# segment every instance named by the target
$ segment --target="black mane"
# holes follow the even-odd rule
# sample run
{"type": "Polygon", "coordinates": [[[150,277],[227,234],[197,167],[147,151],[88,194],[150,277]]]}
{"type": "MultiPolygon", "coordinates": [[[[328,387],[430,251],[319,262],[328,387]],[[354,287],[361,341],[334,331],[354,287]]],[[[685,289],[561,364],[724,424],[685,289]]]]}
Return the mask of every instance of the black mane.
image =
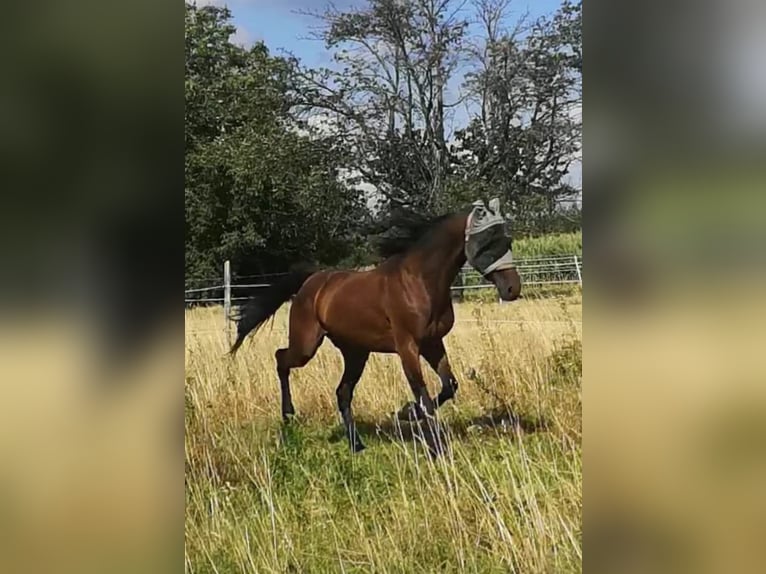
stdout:
{"type": "Polygon", "coordinates": [[[408,210],[400,208],[393,212],[381,227],[388,230],[383,233],[377,235],[373,242],[376,251],[380,257],[387,258],[405,253],[423,241],[430,232],[446,219],[456,214],[449,213],[434,217],[430,217],[408,210]]]}

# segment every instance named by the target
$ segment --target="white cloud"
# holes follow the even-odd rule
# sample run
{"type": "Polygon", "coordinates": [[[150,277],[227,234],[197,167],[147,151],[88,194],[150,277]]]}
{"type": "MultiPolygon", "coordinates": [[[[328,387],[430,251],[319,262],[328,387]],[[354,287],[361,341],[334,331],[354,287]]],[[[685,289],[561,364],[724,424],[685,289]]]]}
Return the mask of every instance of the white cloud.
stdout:
{"type": "Polygon", "coordinates": [[[227,0],[191,0],[190,3],[194,4],[198,7],[209,6],[209,5],[216,6],[223,6],[227,4],[227,0]]]}
{"type": "Polygon", "coordinates": [[[254,40],[251,34],[244,27],[238,26],[235,33],[230,37],[231,43],[237,45],[247,48],[252,47],[254,40]]]}

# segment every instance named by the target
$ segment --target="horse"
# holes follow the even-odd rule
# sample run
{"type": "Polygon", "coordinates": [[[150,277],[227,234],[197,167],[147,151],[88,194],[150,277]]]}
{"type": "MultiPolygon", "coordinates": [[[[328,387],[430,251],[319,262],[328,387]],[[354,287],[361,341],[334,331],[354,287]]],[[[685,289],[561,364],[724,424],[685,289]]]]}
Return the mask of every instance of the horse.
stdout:
{"type": "MultiPolygon", "coordinates": [[[[362,375],[370,353],[397,353],[415,400],[399,410],[398,418],[434,421],[436,410],[456,395],[458,383],[451,369],[443,341],[452,328],[455,320],[450,287],[466,261],[494,285],[501,300],[512,301],[520,296],[521,281],[513,261],[511,236],[505,232],[505,221],[500,212],[499,200],[495,197],[487,206],[481,201],[473,202],[470,212],[460,211],[417,223],[401,224],[408,235],[383,239],[379,243],[378,252],[387,258],[375,268],[363,271],[302,269],[290,273],[282,280],[251,297],[233,318],[237,324],[237,337],[229,352],[233,357],[248,335],[256,331],[290,299],[288,346],[277,350],[275,356],[281,391],[281,412],[286,422],[295,415],[289,380],[291,370],[305,366],[312,359],[326,337],[341,351],[345,368],[336,390],[337,403],[351,450],[356,454],[365,448],[356,431],[351,405],[355,387],[362,375]],[[439,377],[442,389],[434,400],[428,394],[420,364],[421,355],[439,377]]],[[[432,453],[438,455],[440,449],[431,436],[427,443],[432,453]]]]}

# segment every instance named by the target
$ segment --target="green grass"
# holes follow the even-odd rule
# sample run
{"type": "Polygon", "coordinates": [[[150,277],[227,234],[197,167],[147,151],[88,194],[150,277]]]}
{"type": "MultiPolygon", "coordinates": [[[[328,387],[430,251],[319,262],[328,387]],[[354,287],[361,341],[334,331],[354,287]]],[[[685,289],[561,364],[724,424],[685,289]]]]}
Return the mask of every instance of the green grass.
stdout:
{"type": "Polygon", "coordinates": [[[554,234],[537,237],[513,239],[513,250],[515,258],[541,257],[563,255],[582,255],[582,232],[570,233],[554,234]]]}
{"type": "Polygon", "coordinates": [[[541,435],[527,436],[483,426],[452,442],[452,457],[433,464],[413,441],[400,443],[367,437],[368,449],[361,457],[350,454],[339,429],[330,433],[326,427],[296,424],[291,428],[245,429],[219,444],[233,459],[222,483],[198,481],[188,494],[191,507],[207,511],[190,517],[194,532],[214,531],[219,534],[191,556],[201,572],[340,572],[507,572],[517,568],[526,571],[579,572],[579,540],[567,540],[579,527],[570,520],[577,515],[579,494],[573,487],[561,484],[562,475],[574,480],[580,473],[578,449],[541,435]],[[254,459],[251,469],[241,463],[254,459]]]}

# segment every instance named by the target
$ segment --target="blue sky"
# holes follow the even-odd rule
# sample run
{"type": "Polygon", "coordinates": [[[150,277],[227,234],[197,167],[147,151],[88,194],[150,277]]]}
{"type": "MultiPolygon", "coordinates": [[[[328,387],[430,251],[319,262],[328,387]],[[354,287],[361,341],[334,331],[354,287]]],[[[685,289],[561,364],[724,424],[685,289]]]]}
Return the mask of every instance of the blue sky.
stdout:
{"type": "MultiPolygon", "coordinates": [[[[316,22],[314,18],[298,13],[305,10],[318,11],[326,4],[324,0],[197,0],[198,5],[208,4],[227,5],[233,14],[233,19],[238,28],[236,41],[248,45],[258,40],[263,40],[272,51],[285,50],[290,51],[308,65],[313,66],[329,63],[328,55],[321,43],[307,38],[316,22]]],[[[560,5],[560,0],[519,0],[511,3],[511,21],[528,11],[532,18],[551,13],[560,5]]],[[[339,8],[364,5],[367,0],[334,0],[334,4],[339,8]]]]}

